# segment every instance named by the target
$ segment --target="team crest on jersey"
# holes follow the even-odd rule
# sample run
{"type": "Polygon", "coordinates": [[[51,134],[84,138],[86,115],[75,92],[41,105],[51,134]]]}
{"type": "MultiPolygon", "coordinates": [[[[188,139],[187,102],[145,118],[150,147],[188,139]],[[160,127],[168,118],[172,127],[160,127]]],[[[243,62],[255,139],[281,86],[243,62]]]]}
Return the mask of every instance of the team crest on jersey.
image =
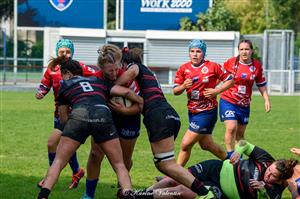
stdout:
{"type": "Polygon", "coordinates": [[[246,79],[247,77],[247,73],[242,73],[241,76],[242,79],[246,79]]]}
{"type": "Polygon", "coordinates": [[[49,0],[49,1],[53,7],[59,11],[61,11],[61,12],[65,10],[72,4],[73,0],[49,0]]]}
{"type": "Polygon", "coordinates": [[[205,65],[201,70],[202,74],[207,74],[209,70],[208,69],[205,65]]]}
{"type": "Polygon", "coordinates": [[[255,74],[253,74],[250,76],[250,80],[254,80],[255,78],[255,74]]]}
{"type": "Polygon", "coordinates": [[[249,70],[252,72],[254,72],[256,69],[256,67],[254,66],[250,66],[249,70]]]}

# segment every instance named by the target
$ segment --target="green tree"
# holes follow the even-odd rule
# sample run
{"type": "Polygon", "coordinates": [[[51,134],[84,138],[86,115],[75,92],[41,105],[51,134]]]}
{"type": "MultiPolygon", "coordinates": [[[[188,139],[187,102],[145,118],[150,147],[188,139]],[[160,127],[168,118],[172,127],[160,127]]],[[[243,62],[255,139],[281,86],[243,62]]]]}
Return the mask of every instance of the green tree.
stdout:
{"type": "Polygon", "coordinates": [[[13,16],[13,2],[15,1],[11,0],[1,0],[0,3],[0,19],[4,18],[5,19],[12,18],[13,16]]]}
{"type": "Polygon", "coordinates": [[[224,0],[215,0],[213,5],[212,7],[208,9],[206,13],[202,13],[196,14],[197,18],[196,22],[191,21],[188,17],[182,18],[180,22],[180,30],[192,30],[197,31],[195,30],[206,31],[222,31],[235,30],[239,30],[240,26],[239,22],[235,17],[230,11],[224,4],[224,0]]]}

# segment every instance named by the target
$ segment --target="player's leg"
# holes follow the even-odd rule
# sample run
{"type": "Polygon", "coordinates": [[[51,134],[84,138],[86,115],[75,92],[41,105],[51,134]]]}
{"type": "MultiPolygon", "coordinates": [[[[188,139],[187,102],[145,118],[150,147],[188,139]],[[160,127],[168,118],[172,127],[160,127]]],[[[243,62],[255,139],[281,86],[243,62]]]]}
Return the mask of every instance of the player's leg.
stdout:
{"type": "Polygon", "coordinates": [[[135,145],[137,139],[136,138],[132,139],[128,139],[120,138],[120,142],[122,150],[123,158],[124,160],[124,164],[129,172],[133,164],[132,161],[132,157],[135,145]]]}
{"type": "Polygon", "coordinates": [[[95,193],[97,185],[99,178],[101,166],[102,161],[104,157],[104,154],[98,144],[97,145],[92,137],[91,140],[91,147],[87,164],[87,169],[86,186],[86,190],[84,194],[83,198],[94,198],[95,193]]]}
{"type": "Polygon", "coordinates": [[[192,148],[196,142],[200,139],[199,134],[196,133],[192,131],[188,130],[187,130],[181,142],[181,146],[177,161],[178,164],[182,166],[185,166],[189,159],[191,154],[192,148]]]}
{"type": "Polygon", "coordinates": [[[132,190],[130,177],[123,160],[123,158],[121,146],[118,138],[116,138],[100,143],[99,144],[99,145],[107,157],[112,167],[116,173],[117,174],[118,182],[119,182],[121,187],[123,191],[132,190]],[[115,147],[110,147],[113,146],[115,147]]]}
{"type": "Polygon", "coordinates": [[[204,135],[204,134],[202,135],[198,135],[200,136],[199,140],[199,144],[202,149],[208,151],[209,151],[217,157],[222,160],[224,160],[226,158],[227,154],[223,148],[218,144],[214,142],[212,135],[208,134],[204,135]]]}
{"type": "Polygon", "coordinates": [[[68,137],[63,136],[60,140],[60,141],[57,147],[57,151],[56,156],[51,166],[48,171],[47,175],[45,179],[44,184],[39,194],[39,198],[47,198],[50,193],[50,191],[53,187],[55,183],[56,183],[63,168],[65,167],[73,153],[77,150],[81,143],[68,137]]]}

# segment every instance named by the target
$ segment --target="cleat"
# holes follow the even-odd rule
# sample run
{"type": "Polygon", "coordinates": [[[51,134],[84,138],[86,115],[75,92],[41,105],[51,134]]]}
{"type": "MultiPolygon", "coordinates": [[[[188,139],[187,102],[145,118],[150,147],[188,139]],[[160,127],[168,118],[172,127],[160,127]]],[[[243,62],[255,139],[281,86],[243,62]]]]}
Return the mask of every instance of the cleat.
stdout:
{"type": "Polygon", "coordinates": [[[37,185],[38,188],[42,188],[44,184],[45,179],[42,179],[37,185]]]}
{"type": "Polygon", "coordinates": [[[72,181],[70,185],[69,184],[69,189],[73,189],[77,188],[78,185],[80,180],[84,175],[85,173],[83,169],[81,167],[78,172],[72,176],[72,181]]]}
{"type": "Polygon", "coordinates": [[[89,196],[85,193],[84,194],[81,198],[82,199],[93,199],[93,198],[89,196]]]}

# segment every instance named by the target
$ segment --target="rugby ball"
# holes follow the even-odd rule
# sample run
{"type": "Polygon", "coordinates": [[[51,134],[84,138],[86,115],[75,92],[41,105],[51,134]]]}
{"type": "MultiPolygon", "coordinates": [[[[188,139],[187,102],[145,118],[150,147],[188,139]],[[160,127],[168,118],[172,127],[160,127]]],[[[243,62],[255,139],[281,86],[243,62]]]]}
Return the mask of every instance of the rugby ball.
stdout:
{"type": "Polygon", "coordinates": [[[132,102],[124,97],[120,96],[116,96],[112,98],[112,102],[113,101],[120,104],[124,105],[126,107],[131,107],[132,106],[132,102]]]}

